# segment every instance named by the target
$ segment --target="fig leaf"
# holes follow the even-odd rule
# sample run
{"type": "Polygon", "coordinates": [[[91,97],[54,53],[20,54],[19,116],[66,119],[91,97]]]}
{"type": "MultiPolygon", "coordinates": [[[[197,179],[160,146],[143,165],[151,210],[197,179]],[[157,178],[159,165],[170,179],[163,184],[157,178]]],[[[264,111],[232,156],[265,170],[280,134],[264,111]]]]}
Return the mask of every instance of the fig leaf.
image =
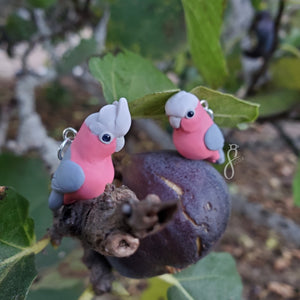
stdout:
{"type": "Polygon", "coordinates": [[[52,220],[52,214],[45,202],[49,195],[48,187],[49,183],[49,174],[42,160],[32,157],[18,156],[8,153],[4,153],[0,155],[0,181],[1,185],[12,186],[29,201],[29,214],[34,219],[35,225],[35,233],[38,240],[46,233],[47,228],[52,220]]]}
{"type": "Polygon", "coordinates": [[[222,0],[209,1],[203,0],[182,0],[185,16],[188,38],[190,49],[194,63],[207,83],[213,87],[218,87],[222,85],[227,75],[227,71],[226,62],[221,48],[220,39],[224,9],[226,5],[226,1],[222,0]]]}
{"type": "Polygon", "coordinates": [[[203,99],[207,100],[210,109],[212,109],[214,113],[214,121],[221,127],[234,127],[238,125],[238,124],[252,122],[258,117],[259,111],[259,105],[255,103],[239,99],[230,94],[228,94],[213,90],[205,87],[200,86],[193,89],[191,93],[195,94],[200,100],[203,99]]]}
{"type": "Polygon", "coordinates": [[[32,219],[28,217],[28,209],[29,205],[27,200],[13,190],[2,187],[0,189],[0,299],[25,299],[32,282],[37,274],[35,267],[34,254],[39,252],[49,243],[49,239],[44,239],[35,244],[34,224],[32,219]]]}
{"type": "Polygon", "coordinates": [[[229,253],[211,253],[194,265],[172,276],[170,275],[162,275],[160,278],[174,285],[168,290],[168,300],[194,300],[198,299],[205,300],[223,300],[225,299],[240,300],[242,295],[242,285],[240,277],[236,269],[234,260],[229,253]]]}
{"type": "Polygon", "coordinates": [[[169,90],[175,88],[174,84],[169,80],[167,76],[160,72],[151,62],[132,52],[126,50],[115,56],[110,53],[102,58],[94,57],[89,60],[89,66],[91,74],[101,83],[106,101],[110,103],[117,100],[122,97],[124,97],[130,102],[151,93],[169,90]]]}

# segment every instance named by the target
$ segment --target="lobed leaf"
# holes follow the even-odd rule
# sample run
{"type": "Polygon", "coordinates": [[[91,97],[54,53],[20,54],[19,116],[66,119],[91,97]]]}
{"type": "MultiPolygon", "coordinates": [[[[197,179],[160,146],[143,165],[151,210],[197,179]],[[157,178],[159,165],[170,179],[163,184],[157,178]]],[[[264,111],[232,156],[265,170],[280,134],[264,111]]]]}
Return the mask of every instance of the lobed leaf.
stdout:
{"type": "Polygon", "coordinates": [[[151,62],[130,51],[125,51],[115,56],[110,53],[102,58],[95,57],[90,59],[89,66],[92,75],[101,83],[106,101],[110,103],[124,96],[129,102],[142,97],[148,94],[169,90],[175,88],[174,84],[162,73],[158,69],[153,66],[151,62]]]}
{"type": "Polygon", "coordinates": [[[2,187],[0,189],[0,299],[16,299],[20,300],[25,299],[32,282],[36,276],[36,272],[34,260],[34,254],[40,251],[48,244],[49,240],[43,240],[35,244],[34,224],[32,219],[28,217],[28,211],[29,205],[27,200],[13,190],[2,187]]]}
{"type": "Polygon", "coordinates": [[[259,105],[251,102],[242,100],[237,98],[232,95],[219,92],[205,87],[200,86],[193,89],[191,93],[195,94],[200,100],[204,99],[208,101],[209,105],[209,108],[213,110],[214,114],[214,119],[217,124],[222,127],[234,127],[241,123],[245,123],[252,122],[258,117],[259,111],[259,105]]]}
{"type": "Polygon", "coordinates": [[[174,284],[168,291],[168,300],[212,300],[210,299],[219,300],[240,300],[242,295],[242,282],[236,269],[235,262],[231,255],[227,253],[211,253],[197,263],[175,275],[174,276],[166,275],[161,276],[161,278],[173,284],[174,284]]]}
{"type": "Polygon", "coordinates": [[[220,43],[220,39],[223,15],[223,13],[226,1],[222,0],[207,1],[205,0],[182,0],[184,10],[187,29],[188,39],[193,60],[196,66],[205,80],[210,86],[215,87],[221,86],[223,84],[227,74],[226,62],[224,57],[220,43]]]}

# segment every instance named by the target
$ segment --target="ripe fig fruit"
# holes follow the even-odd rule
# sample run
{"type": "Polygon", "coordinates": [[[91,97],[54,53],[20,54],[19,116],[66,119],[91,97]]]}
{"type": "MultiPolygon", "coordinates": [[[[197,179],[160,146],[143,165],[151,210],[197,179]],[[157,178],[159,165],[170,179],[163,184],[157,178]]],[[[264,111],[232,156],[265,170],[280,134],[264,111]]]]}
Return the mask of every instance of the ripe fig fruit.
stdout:
{"type": "Polygon", "coordinates": [[[156,194],[164,201],[179,199],[179,207],[173,218],[164,229],[145,238],[140,240],[140,246],[134,254],[128,257],[119,258],[115,257],[106,257],[111,264],[121,275],[136,278],[150,277],[165,273],[171,273],[186,267],[196,262],[207,254],[220,238],[225,230],[230,214],[231,204],[226,184],[221,175],[207,162],[185,159],[174,151],[162,151],[137,154],[127,157],[123,163],[122,169],[123,183],[136,193],[139,199],[145,198],[147,194],[156,194]]]}

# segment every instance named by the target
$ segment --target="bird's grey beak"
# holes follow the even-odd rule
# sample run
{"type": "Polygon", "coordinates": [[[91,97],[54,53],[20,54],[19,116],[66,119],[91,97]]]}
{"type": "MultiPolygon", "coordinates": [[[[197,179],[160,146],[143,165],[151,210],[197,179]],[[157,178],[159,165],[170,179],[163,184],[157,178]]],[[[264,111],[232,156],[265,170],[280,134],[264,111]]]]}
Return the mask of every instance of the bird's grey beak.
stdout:
{"type": "Polygon", "coordinates": [[[180,117],[170,116],[169,119],[170,124],[174,129],[178,129],[180,126],[181,119],[180,117]]]}
{"type": "Polygon", "coordinates": [[[116,148],[115,152],[118,152],[124,147],[125,143],[125,138],[123,137],[119,137],[117,138],[116,139],[116,148]]]}

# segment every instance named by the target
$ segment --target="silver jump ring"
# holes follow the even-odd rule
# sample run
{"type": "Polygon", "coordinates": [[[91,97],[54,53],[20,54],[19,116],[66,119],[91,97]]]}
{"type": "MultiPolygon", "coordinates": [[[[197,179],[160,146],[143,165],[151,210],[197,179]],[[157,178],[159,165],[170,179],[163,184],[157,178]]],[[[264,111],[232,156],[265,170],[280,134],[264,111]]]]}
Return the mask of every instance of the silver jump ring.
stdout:
{"type": "Polygon", "coordinates": [[[209,106],[207,100],[201,100],[200,102],[203,107],[212,119],[214,119],[214,114],[212,109],[209,109],[209,106]]]}
{"type": "Polygon", "coordinates": [[[64,140],[59,147],[57,154],[59,160],[62,160],[63,158],[63,153],[65,148],[71,144],[72,140],[71,140],[68,138],[64,140]]]}
{"type": "Polygon", "coordinates": [[[208,111],[209,107],[207,100],[201,100],[200,102],[202,106],[203,106],[206,111],[207,109],[208,111]]]}
{"type": "Polygon", "coordinates": [[[72,140],[74,139],[77,133],[77,132],[74,128],[70,127],[66,128],[65,128],[62,135],[64,140],[66,140],[68,138],[72,140]],[[71,136],[67,136],[70,134],[71,132],[71,136]]]}
{"type": "Polygon", "coordinates": [[[68,148],[74,139],[77,133],[77,132],[74,128],[70,127],[69,127],[65,129],[64,130],[62,135],[64,140],[63,141],[59,147],[57,154],[59,160],[61,160],[63,159],[63,155],[66,149],[67,148],[68,148]]]}

